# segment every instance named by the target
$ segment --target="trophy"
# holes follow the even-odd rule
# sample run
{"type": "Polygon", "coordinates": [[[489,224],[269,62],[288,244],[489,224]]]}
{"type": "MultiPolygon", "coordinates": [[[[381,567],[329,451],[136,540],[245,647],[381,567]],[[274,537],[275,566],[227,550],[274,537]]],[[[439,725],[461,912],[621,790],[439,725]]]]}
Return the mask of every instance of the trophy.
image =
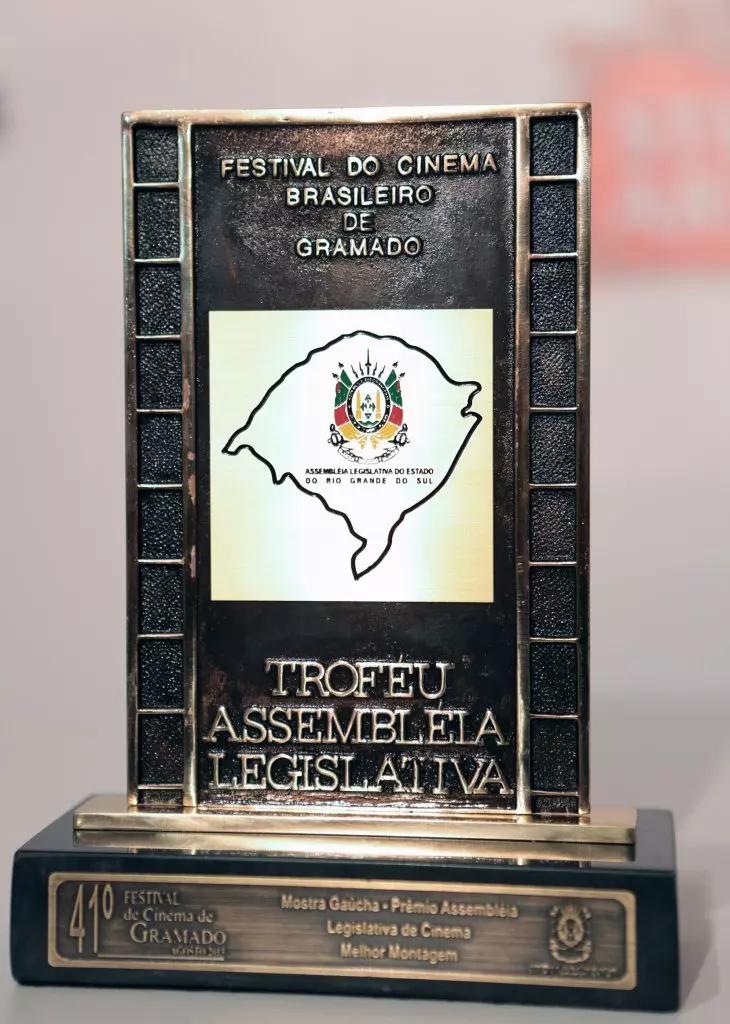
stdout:
{"type": "Polygon", "coordinates": [[[594,809],[589,790],[589,106],[581,103],[526,107],[265,111],[140,112],[123,116],[127,403],[128,785],[125,796],[93,796],[30,841],[15,857],[11,955],[17,980],[34,983],[195,987],[373,994],[661,1010],[678,1004],[678,952],[673,824],[669,811],[594,809]]]}

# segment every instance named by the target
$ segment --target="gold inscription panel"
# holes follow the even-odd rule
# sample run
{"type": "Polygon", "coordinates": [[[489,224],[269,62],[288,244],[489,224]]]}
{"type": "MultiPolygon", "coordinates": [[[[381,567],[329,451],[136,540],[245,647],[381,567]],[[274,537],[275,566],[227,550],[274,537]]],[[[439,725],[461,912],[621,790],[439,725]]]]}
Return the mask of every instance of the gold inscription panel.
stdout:
{"type": "Polygon", "coordinates": [[[399,881],[336,879],[122,875],[54,873],[49,880],[48,959],[52,966],[350,976],[631,989],[636,985],[635,895],[624,891],[458,884],[443,887],[399,881]]]}

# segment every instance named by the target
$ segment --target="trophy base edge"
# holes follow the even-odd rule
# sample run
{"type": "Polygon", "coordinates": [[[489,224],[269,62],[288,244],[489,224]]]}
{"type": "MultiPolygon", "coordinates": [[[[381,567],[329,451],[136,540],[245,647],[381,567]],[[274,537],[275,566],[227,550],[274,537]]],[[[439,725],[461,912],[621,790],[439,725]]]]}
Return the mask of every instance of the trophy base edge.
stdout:
{"type": "Polygon", "coordinates": [[[267,835],[271,837],[301,835],[450,840],[557,842],[631,845],[635,840],[636,810],[632,808],[598,808],[585,815],[523,815],[479,811],[415,812],[398,809],[391,813],[370,807],[308,808],[257,810],[200,807],[180,809],[129,805],[125,797],[118,795],[92,796],[75,810],[74,827],[79,830],[100,831],[267,835]]]}
{"type": "MultiPolygon", "coordinates": [[[[184,848],[147,849],[123,845],[90,846],[74,828],[74,811],[69,811],[16,852],[13,872],[11,922],[11,961],[14,978],[22,984],[272,991],[391,996],[544,1005],[663,1011],[675,1011],[679,1004],[679,958],[674,827],[670,811],[639,810],[635,844],[628,860],[607,848],[607,859],[580,860],[552,859],[546,850],[538,860],[515,856],[514,843],[491,844],[488,860],[447,854],[431,859],[400,859],[383,850],[377,859],[334,851],[313,857],[310,852],[226,852],[184,848]],[[340,881],[363,879],[447,890],[450,884],[513,887],[549,894],[583,890],[595,896],[602,890],[625,893],[635,903],[635,933],[630,945],[635,970],[630,980],[612,987],[572,981],[494,982],[384,976],[362,973],[350,978],[327,974],[288,973],[285,965],[276,974],[206,972],[186,963],[176,970],[60,965],[51,954],[51,876],[70,872],[100,877],[122,874],[159,877],[194,873],[200,879],[224,876],[282,876],[309,880],[313,874],[340,881]]],[[[202,844],[211,837],[198,837],[202,844]]]]}

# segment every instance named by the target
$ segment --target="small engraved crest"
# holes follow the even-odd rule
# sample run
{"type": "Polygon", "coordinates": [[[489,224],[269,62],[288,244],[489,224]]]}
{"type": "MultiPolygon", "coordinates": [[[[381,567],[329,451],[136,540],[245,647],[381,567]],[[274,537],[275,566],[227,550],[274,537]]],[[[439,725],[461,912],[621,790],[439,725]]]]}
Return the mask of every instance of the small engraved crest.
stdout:
{"type": "Polygon", "coordinates": [[[332,374],[336,378],[333,421],[330,425],[330,443],[345,457],[353,462],[380,463],[389,460],[410,441],[404,417],[401,382],[405,374],[398,372],[398,363],[394,362],[388,373],[385,364],[380,368],[372,363],[368,349],[365,364],[359,363],[358,367],[350,365],[351,375],[342,363],[338,363],[338,371],[332,374]]]}
{"type": "Polygon", "coordinates": [[[574,903],[568,903],[552,907],[550,914],[553,921],[549,944],[550,954],[559,962],[569,964],[578,964],[587,961],[592,954],[593,950],[590,921],[592,917],[591,911],[585,906],[574,903]]]}

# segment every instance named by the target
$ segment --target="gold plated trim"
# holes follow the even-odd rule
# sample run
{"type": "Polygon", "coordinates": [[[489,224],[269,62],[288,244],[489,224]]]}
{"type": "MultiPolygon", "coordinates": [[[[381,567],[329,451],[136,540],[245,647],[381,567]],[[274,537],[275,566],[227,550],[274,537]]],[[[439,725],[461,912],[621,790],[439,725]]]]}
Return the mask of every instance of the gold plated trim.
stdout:
{"type": "Polygon", "coordinates": [[[185,723],[184,728],[184,783],[183,802],[185,807],[194,807],[197,802],[196,733],[197,586],[196,581],[196,554],[197,534],[196,511],[196,427],[195,418],[196,388],[194,320],[193,270],[192,154],[190,124],[184,124],[178,134],[181,267],[181,344],[183,395],[182,424],[183,466],[182,475],[183,493],[184,611],[183,674],[185,723]]]}
{"type": "Polygon", "coordinates": [[[154,125],[205,124],[234,125],[240,123],[267,125],[303,124],[400,123],[414,123],[445,120],[466,120],[486,118],[529,116],[552,116],[571,115],[591,108],[587,102],[564,102],[550,104],[528,105],[479,105],[403,107],[323,108],[241,110],[141,110],[124,113],[122,122],[127,125],[142,123],[154,125]]]}
{"type": "Polygon", "coordinates": [[[268,810],[246,808],[218,809],[202,807],[180,811],[157,808],[128,807],[122,796],[96,796],[82,804],[74,813],[74,828],[86,830],[221,833],[260,833],[304,835],[401,837],[435,839],[443,838],[488,841],[514,841],[632,844],[635,838],[636,811],[627,809],[595,811],[589,816],[556,815],[552,817],[461,811],[446,815],[440,810],[430,814],[423,810],[411,812],[398,808],[390,815],[381,808],[343,807],[334,811],[328,807],[308,807],[306,815],[297,807],[268,810]]]}
{"type": "MultiPolygon", "coordinates": [[[[106,969],[167,970],[316,976],[321,975],[403,979],[418,979],[424,981],[511,984],[558,987],[631,990],[637,986],[636,901],[633,893],[621,890],[563,887],[420,882],[380,879],[274,877],[137,874],[94,874],[75,872],[56,872],[49,877],[47,956],[50,965],[56,967],[82,967],[106,969]],[[196,886],[221,890],[237,888],[240,900],[248,890],[290,892],[297,889],[320,890],[321,894],[356,891],[375,894],[397,892],[414,893],[414,899],[436,893],[484,900],[492,898],[517,901],[537,897],[546,900],[546,912],[553,901],[569,900],[574,907],[589,901],[617,902],[626,914],[623,935],[624,971],[616,978],[580,976],[574,967],[566,974],[503,973],[496,970],[441,969],[432,972],[426,967],[391,967],[379,962],[344,966],[331,962],[334,958],[301,946],[297,950],[301,958],[310,962],[302,964],[289,955],[288,962],[275,963],[252,961],[172,959],[160,956],[98,956],[66,957],[58,953],[58,891],[67,882],[113,885],[117,883],[149,886],[172,885],[184,893],[185,887],[196,886]]],[[[265,928],[270,937],[279,933],[269,911],[266,919],[256,920],[260,930],[265,928]]],[[[282,935],[280,949],[286,950],[286,941],[282,935]]],[[[547,934],[545,941],[546,954],[550,946],[547,934]]],[[[99,940],[98,929],[95,933],[95,945],[99,940]]]]}
{"type": "Polygon", "coordinates": [[[589,701],[590,689],[589,676],[589,431],[590,381],[589,377],[590,285],[590,106],[577,111],[577,176],[576,239],[577,261],[576,421],[577,437],[576,495],[577,553],[578,687],[577,700],[579,813],[590,812],[589,701]]]}
{"type": "Polygon", "coordinates": [[[134,195],[132,185],[134,177],[132,123],[124,122],[122,138],[123,160],[123,210],[125,261],[125,310],[126,446],[126,532],[127,622],[127,783],[130,804],[136,804],[138,797],[138,720],[139,698],[138,658],[139,604],[138,533],[138,476],[137,423],[137,345],[134,218],[134,195]]]}
{"type": "Polygon", "coordinates": [[[516,653],[517,720],[516,727],[516,811],[528,815],[531,811],[530,683],[529,676],[529,529],[530,503],[529,494],[530,472],[529,434],[530,424],[530,317],[529,300],[530,200],[529,172],[530,168],[530,117],[524,114],[515,121],[515,194],[516,212],[515,235],[515,350],[514,410],[515,422],[515,491],[516,653]]]}
{"type": "Polygon", "coordinates": [[[330,836],[265,833],[217,833],[78,830],[74,832],[74,846],[111,850],[171,850],[194,854],[212,852],[318,857],[335,857],[352,860],[421,862],[460,861],[471,863],[497,859],[519,864],[537,861],[588,863],[631,863],[635,849],[629,845],[564,842],[482,841],[463,840],[334,835],[330,836]]]}

